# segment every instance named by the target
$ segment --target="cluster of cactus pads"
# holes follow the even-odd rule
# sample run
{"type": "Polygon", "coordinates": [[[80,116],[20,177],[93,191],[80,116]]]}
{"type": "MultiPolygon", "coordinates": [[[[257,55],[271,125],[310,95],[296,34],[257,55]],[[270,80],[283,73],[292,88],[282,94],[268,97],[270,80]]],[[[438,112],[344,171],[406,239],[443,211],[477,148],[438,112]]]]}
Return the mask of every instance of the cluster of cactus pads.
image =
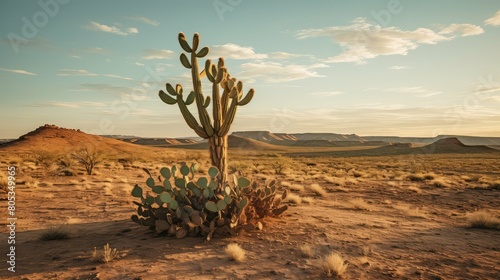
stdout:
{"type": "Polygon", "coordinates": [[[148,170],[150,177],[145,181],[150,190],[146,191],[137,184],[131,192],[134,197],[140,198],[141,202],[133,202],[138,206],[136,215],[132,215],[132,220],[141,225],[147,226],[152,230],[156,230],[159,235],[163,233],[180,238],[187,236],[204,236],[208,241],[215,235],[238,234],[242,229],[251,230],[256,228],[258,220],[266,216],[279,216],[287,209],[287,205],[281,205],[281,201],[286,198],[286,191],[281,195],[277,194],[276,185],[274,181],[267,186],[260,186],[255,182],[250,182],[247,178],[233,176],[233,183],[225,183],[222,188],[218,186],[217,178],[220,171],[215,167],[211,167],[208,171],[208,177],[195,176],[198,172],[198,165],[194,164],[190,166],[183,164],[179,169],[175,166],[170,168],[163,167],[156,181],[148,170]]]}

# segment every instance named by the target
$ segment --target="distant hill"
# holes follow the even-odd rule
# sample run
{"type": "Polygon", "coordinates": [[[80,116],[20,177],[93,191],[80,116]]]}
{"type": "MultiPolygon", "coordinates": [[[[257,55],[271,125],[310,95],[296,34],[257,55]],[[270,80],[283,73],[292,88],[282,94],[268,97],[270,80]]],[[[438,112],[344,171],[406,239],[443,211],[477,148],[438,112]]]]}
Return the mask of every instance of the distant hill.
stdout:
{"type": "Polygon", "coordinates": [[[241,131],[237,132],[234,132],[230,135],[247,138],[259,141],[276,145],[297,146],[308,146],[325,147],[346,146],[345,143],[339,145],[334,142],[350,142],[354,145],[364,145],[365,140],[354,134],[317,133],[295,133],[291,134],[287,133],[274,133],[267,131],[241,131]]]}
{"type": "Polygon", "coordinates": [[[495,149],[484,145],[465,145],[457,137],[453,137],[447,138],[440,139],[431,144],[419,147],[413,147],[413,144],[409,143],[393,143],[389,145],[371,149],[366,149],[347,151],[319,152],[309,152],[289,153],[288,156],[303,156],[307,157],[328,156],[341,156],[345,157],[354,156],[376,156],[399,155],[405,155],[412,154],[416,155],[435,154],[458,153],[456,154],[489,153],[500,153],[500,150],[495,149]]]}
{"type": "Polygon", "coordinates": [[[137,151],[137,145],[118,140],[85,133],[77,129],[69,129],[47,124],[21,136],[17,139],[8,143],[0,144],[0,150],[11,150],[32,152],[35,151],[42,151],[60,153],[69,153],[84,147],[92,149],[103,150],[110,153],[125,153],[137,151]]]}
{"type": "MultiPolygon", "coordinates": [[[[266,143],[259,141],[243,137],[232,135],[228,135],[228,147],[231,149],[235,149],[258,150],[281,150],[280,146],[275,145],[266,143]]],[[[176,145],[171,147],[179,148],[192,149],[208,149],[208,141],[204,141],[194,144],[176,145]]]]}

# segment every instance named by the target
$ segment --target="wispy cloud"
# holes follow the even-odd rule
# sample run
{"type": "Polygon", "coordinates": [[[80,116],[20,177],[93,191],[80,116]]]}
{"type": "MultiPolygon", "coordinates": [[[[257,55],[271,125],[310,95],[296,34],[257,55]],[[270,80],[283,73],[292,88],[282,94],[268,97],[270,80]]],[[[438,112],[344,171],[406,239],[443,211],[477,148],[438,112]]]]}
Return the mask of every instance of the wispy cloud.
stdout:
{"type": "Polygon", "coordinates": [[[89,71],[81,69],[60,69],[57,75],[62,76],[97,76],[97,74],[89,72],[89,71]]]}
{"type": "Polygon", "coordinates": [[[424,88],[420,86],[416,86],[418,87],[405,87],[391,88],[384,90],[388,92],[405,93],[414,94],[419,97],[428,97],[436,95],[441,93],[443,92],[430,90],[424,88]]]}
{"type": "Polygon", "coordinates": [[[147,60],[156,59],[170,59],[175,57],[175,53],[173,51],[164,49],[163,50],[159,49],[148,49],[143,51],[143,56],[142,58],[147,60]]]}
{"type": "Polygon", "coordinates": [[[150,99],[147,95],[148,92],[143,88],[135,87],[129,87],[117,86],[108,84],[96,83],[98,84],[90,83],[83,83],[79,85],[80,88],[76,91],[88,91],[116,95],[121,96],[123,100],[132,100],[136,101],[150,99]]]}
{"type": "Polygon", "coordinates": [[[487,93],[500,92],[500,85],[492,85],[490,86],[478,86],[475,90],[476,93],[487,93]]]}
{"type": "Polygon", "coordinates": [[[87,101],[71,102],[51,101],[45,101],[43,102],[36,102],[30,105],[30,106],[37,107],[55,107],[70,108],[91,107],[103,107],[107,105],[101,102],[91,102],[87,101]]]}
{"type": "Polygon", "coordinates": [[[486,25],[499,26],[500,26],[500,10],[496,12],[494,16],[485,20],[484,22],[486,25]]]}
{"type": "Polygon", "coordinates": [[[237,77],[243,79],[248,79],[252,80],[259,78],[263,78],[267,82],[274,83],[291,81],[315,77],[325,77],[312,69],[327,67],[327,65],[323,64],[303,65],[291,64],[287,65],[274,62],[259,62],[257,63],[245,63],[240,66],[244,70],[238,74],[237,77]]]}
{"type": "Polygon", "coordinates": [[[333,63],[342,62],[354,62],[360,64],[366,63],[366,60],[374,58],[383,55],[405,55],[411,50],[415,49],[421,45],[436,44],[440,42],[452,40],[455,37],[476,35],[485,32],[481,27],[469,24],[454,24],[441,28],[438,32],[425,28],[420,28],[410,31],[405,31],[395,27],[384,27],[370,23],[366,18],[358,18],[354,20],[352,25],[346,26],[336,26],[318,29],[310,29],[300,30],[296,32],[296,38],[301,39],[319,37],[331,37],[344,49],[341,54],[327,58],[327,62],[333,63]]]}
{"type": "Polygon", "coordinates": [[[126,17],[129,19],[142,22],[153,26],[158,26],[161,24],[158,21],[144,17],[140,16],[136,16],[132,17],[126,17]]]}
{"type": "Polygon", "coordinates": [[[34,73],[24,70],[10,69],[4,68],[0,68],[0,70],[13,73],[27,75],[35,75],[35,76],[38,74],[34,73]]]}
{"type": "Polygon", "coordinates": [[[134,79],[127,77],[125,77],[120,75],[112,74],[98,74],[87,71],[89,70],[79,69],[60,69],[57,75],[62,76],[100,76],[114,78],[131,81],[134,79]]]}
{"type": "Polygon", "coordinates": [[[452,24],[446,27],[445,27],[439,31],[439,35],[440,34],[452,35],[453,37],[458,36],[464,37],[469,36],[478,35],[484,33],[484,29],[479,26],[470,24],[452,24]]]}
{"type": "Polygon", "coordinates": [[[302,57],[313,57],[312,55],[302,54],[296,54],[284,52],[279,51],[281,52],[272,52],[268,54],[268,57],[271,59],[286,59],[302,57]]]}
{"type": "Polygon", "coordinates": [[[130,34],[134,34],[138,33],[138,29],[134,27],[128,28],[125,30],[120,29],[120,27],[116,26],[110,26],[93,21],[92,21],[87,25],[85,26],[87,29],[95,31],[110,33],[123,36],[126,36],[130,34]]]}
{"type": "Polygon", "coordinates": [[[413,69],[412,67],[406,66],[392,66],[387,69],[394,70],[404,70],[413,69]]]}
{"type": "Polygon", "coordinates": [[[224,57],[226,59],[234,59],[238,60],[243,59],[263,59],[269,56],[266,54],[256,54],[252,47],[245,47],[235,44],[229,43],[222,45],[215,45],[210,48],[209,57],[213,59],[216,59],[220,57],[224,57]]]}

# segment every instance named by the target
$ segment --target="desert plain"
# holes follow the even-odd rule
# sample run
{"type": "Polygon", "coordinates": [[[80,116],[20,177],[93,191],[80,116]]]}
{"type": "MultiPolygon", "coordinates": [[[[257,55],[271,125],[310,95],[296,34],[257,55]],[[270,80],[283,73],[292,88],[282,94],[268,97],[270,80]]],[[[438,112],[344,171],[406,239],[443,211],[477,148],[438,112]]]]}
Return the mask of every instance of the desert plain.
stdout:
{"type": "Polygon", "coordinates": [[[443,138],[430,145],[422,144],[324,145],[318,142],[304,142],[300,145],[281,145],[235,135],[230,136],[229,159],[229,173],[257,180],[261,184],[277,179],[279,191],[288,190],[288,210],[278,217],[266,218],[261,221],[262,227],[242,232],[234,236],[217,236],[207,242],[201,237],[176,238],[158,234],[133,222],[130,217],[136,212],[131,192],[135,184],[144,186],[147,176],[144,167],[157,176],[161,167],[195,162],[200,164],[200,173],[205,173],[210,165],[206,144],[194,141],[157,143],[134,139],[120,140],[87,134],[78,130],[44,126],[13,141],[0,146],[1,206],[1,279],[324,279],[500,279],[500,150],[496,147],[465,145],[456,138],[443,138]],[[8,271],[7,256],[9,252],[8,238],[8,169],[11,165],[16,168],[15,205],[15,272],[8,271]],[[96,165],[91,176],[70,155],[84,146],[102,152],[102,162],[96,165]],[[345,270],[341,273],[328,273],[323,266],[326,256],[333,253],[339,255],[345,270]],[[243,261],[230,260],[225,251],[226,245],[237,243],[246,253],[243,261]],[[105,244],[116,250],[109,262],[99,262],[94,252],[102,249],[105,244]]]}

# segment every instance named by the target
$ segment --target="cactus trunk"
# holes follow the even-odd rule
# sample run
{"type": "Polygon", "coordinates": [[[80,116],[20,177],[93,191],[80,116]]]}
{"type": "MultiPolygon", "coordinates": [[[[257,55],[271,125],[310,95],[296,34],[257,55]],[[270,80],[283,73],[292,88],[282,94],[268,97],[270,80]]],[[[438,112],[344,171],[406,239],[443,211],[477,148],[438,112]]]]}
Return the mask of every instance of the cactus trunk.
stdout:
{"type": "Polygon", "coordinates": [[[211,161],[211,164],[219,169],[219,174],[218,189],[224,189],[224,183],[227,182],[227,161],[228,139],[228,135],[220,136],[215,134],[209,138],[209,149],[211,161]]]}

